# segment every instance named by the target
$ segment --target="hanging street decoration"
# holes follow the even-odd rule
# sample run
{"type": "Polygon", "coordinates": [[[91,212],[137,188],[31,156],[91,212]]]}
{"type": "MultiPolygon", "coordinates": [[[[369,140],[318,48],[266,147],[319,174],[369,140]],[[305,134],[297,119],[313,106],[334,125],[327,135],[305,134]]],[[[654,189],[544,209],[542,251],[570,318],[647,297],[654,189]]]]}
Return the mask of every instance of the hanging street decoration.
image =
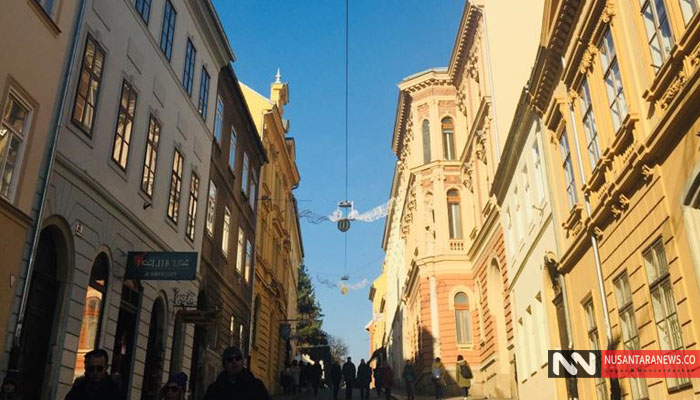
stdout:
{"type": "Polygon", "coordinates": [[[359,282],[353,283],[349,283],[349,275],[342,275],[339,282],[334,282],[330,280],[321,278],[322,277],[317,276],[317,280],[323,285],[329,288],[334,289],[339,288],[342,295],[346,295],[349,290],[358,290],[366,287],[369,283],[368,279],[364,279],[359,282]]]}
{"type": "Polygon", "coordinates": [[[319,215],[310,210],[301,210],[298,216],[313,224],[318,224],[329,221],[337,223],[338,229],[342,232],[346,232],[350,227],[350,221],[357,221],[370,223],[385,217],[394,203],[394,199],[390,199],[386,203],[382,204],[362,213],[355,209],[353,201],[344,201],[340,202],[337,209],[329,215],[319,215]]]}

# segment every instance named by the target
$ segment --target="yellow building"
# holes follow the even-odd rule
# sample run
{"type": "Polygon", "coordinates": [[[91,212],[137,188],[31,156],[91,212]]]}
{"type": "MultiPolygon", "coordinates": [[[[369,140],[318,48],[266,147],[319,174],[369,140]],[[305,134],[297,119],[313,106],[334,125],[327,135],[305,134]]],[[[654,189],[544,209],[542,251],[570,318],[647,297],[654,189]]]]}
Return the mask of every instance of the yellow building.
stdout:
{"type": "MultiPolygon", "coordinates": [[[[544,146],[560,251],[554,263],[563,281],[572,337],[561,337],[577,349],[697,349],[700,316],[698,278],[700,267],[700,202],[699,106],[700,94],[700,16],[697,12],[699,3],[693,0],[598,1],[550,1],[546,2],[541,47],[533,69],[528,92],[532,108],[541,116],[548,141],[544,146]]],[[[690,399],[700,388],[697,380],[677,378],[622,379],[625,399],[690,399]]],[[[583,399],[609,399],[610,380],[582,380],[567,393],[583,399]]],[[[566,388],[560,385],[558,398],[567,398],[566,388]]]]}
{"type": "Polygon", "coordinates": [[[372,355],[374,351],[384,346],[385,334],[384,317],[384,313],[386,302],[385,296],[386,294],[386,276],[384,272],[382,272],[379,277],[374,280],[369,292],[369,299],[372,303],[372,319],[365,328],[369,334],[369,354],[372,355]]]}
{"type": "Polygon", "coordinates": [[[290,322],[296,318],[296,294],[299,266],[304,256],[296,202],[292,192],[299,184],[300,177],[296,164],[295,143],[293,138],[287,136],[289,129],[288,121],[283,119],[284,107],[289,101],[288,83],[281,83],[279,70],[275,81],[271,86],[270,100],[245,85],[241,85],[250,110],[260,133],[269,161],[262,169],[260,180],[259,207],[257,226],[256,261],[251,339],[251,371],[264,382],[269,391],[274,394],[280,391],[278,379],[286,361],[290,361],[292,350],[288,335],[290,322]]]}

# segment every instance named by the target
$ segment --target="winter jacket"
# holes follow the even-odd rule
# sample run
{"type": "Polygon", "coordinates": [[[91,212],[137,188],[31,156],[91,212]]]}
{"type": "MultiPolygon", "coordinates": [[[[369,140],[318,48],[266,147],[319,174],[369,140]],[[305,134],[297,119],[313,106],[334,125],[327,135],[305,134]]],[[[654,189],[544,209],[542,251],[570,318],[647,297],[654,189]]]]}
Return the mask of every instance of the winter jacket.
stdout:
{"type": "Polygon", "coordinates": [[[383,369],[382,374],[383,380],[382,378],[383,387],[387,388],[391,388],[393,383],[393,372],[390,366],[387,364],[383,369]]]}
{"type": "Polygon", "coordinates": [[[232,376],[225,371],[218,376],[215,382],[209,386],[203,400],[227,400],[231,399],[242,400],[272,400],[262,381],[254,377],[252,373],[246,369],[237,374],[232,376]]]}
{"type": "Polygon", "coordinates": [[[352,382],[355,380],[356,374],[356,370],[355,365],[351,362],[347,362],[343,365],[342,370],[342,374],[345,379],[346,382],[352,382]]]}
{"type": "Polygon", "coordinates": [[[403,373],[402,375],[405,382],[415,382],[416,378],[415,375],[415,371],[412,365],[411,364],[407,364],[404,368],[403,373]]]}
{"type": "Polygon", "coordinates": [[[357,372],[357,378],[358,382],[361,386],[365,386],[369,385],[371,381],[372,371],[369,365],[365,363],[361,363],[358,367],[357,372]]]}
{"type": "Polygon", "coordinates": [[[446,375],[446,371],[444,365],[440,362],[433,362],[431,370],[431,377],[433,381],[437,384],[444,386],[446,385],[445,377],[446,375]]]}
{"type": "Polygon", "coordinates": [[[335,385],[339,385],[341,381],[342,377],[341,368],[339,364],[337,363],[333,363],[330,370],[330,376],[331,382],[335,385]]]}
{"type": "Polygon", "coordinates": [[[467,360],[463,360],[456,363],[456,374],[458,387],[467,388],[471,386],[471,379],[467,378],[464,377],[461,372],[462,368],[463,365],[467,367],[471,372],[471,369],[469,365],[466,361],[467,360]]]}
{"type": "Polygon", "coordinates": [[[76,379],[71,389],[64,399],[66,400],[122,400],[122,392],[118,384],[107,374],[102,381],[94,383],[89,381],[83,376],[76,379]]]}

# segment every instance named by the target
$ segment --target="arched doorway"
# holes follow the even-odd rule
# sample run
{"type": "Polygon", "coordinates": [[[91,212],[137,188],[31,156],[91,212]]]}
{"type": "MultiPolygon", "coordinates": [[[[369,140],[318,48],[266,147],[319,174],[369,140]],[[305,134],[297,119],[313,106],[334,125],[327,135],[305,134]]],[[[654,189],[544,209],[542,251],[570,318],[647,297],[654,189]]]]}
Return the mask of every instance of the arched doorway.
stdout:
{"type": "Polygon", "coordinates": [[[153,304],[149,327],[148,341],[144,371],[144,376],[141,400],[156,400],[162,382],[161,382],[164,368],[166,315],[165,304],[160,296],[153,304]]]}
{"type": "Polygon", "coordinates": [[[130,385],[130,381],[132,373],[135,341],[138,312],[141,301],[141,287],[134,281],[126,281],[122,287],[121,298],[112,357],[111,375],[120,385],[122,389],[122,396],[126,398],[130,385]]]}
{"type": "Polygon", "coordinates": [[[497,346],[498,351],[497,354],[499,368],[501,372],[508,372],[507,342],[505,316],[505,305],[504,300],[505,292],[503,278],[500,268],[496,259],[492,259],[488,268],[487,279],[487,302],[493,322],[495,323],[497,346]]]}
{"type": "Polygon", "coordinates": [[[44,228],[40,234],[38,246],[28,294],[21,341],[22,345],[21,367],[22,375],[22,390],[25,398],[31,398],[35,399],[48,398],[50,375],[53,362],[52,357],[57,338],[59,316],[62,307],[63,277],[60,273],[68,270],[68,246],[65,237],[59,228],[53,225],[44,228]]]}
{"type": "Polygon", "coordinates": [[[95,260],[92,267],[90,275],[89,282],[86,292],[86,296],[75,364],[74,371],[74,379],[84,374],[84,355],[88,352],[98,347],[101,325],[109,274],[109,262],[106,253],[100,253],[95,260]]]}

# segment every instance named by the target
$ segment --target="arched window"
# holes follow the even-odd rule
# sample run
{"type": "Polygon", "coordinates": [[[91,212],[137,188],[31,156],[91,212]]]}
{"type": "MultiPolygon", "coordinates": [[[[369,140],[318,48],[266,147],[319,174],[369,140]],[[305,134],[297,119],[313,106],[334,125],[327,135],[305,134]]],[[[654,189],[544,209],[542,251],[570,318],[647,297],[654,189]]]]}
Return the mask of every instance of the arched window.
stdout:
{"type": "Polygon", "coordinates": [[[457,343],[460,345],[468,344],[472,343],[470,314],[468,298],[465,292],[458,292],[454,298],[454,303],[456,326],[457,343]]]}
{"type": "Polygon", "coordinates": [[[447,192],[447,199],[449,226],[449,239],[462,239],[462,226],[461,221],[460,200],[459,193],[456,189],[452,189],[447,192]]]}
{"type": "Polygon", "coordinates": [[[100,253],[95,260],[91,270],[89,284],[87,288],[81,328],[78,344],[78,349],[74,369],[74,379],[84,374],[84,354],[93,349],[98,347],[99,334],[101,323],[101,319],[104,301],[104,297],[106,293],[109,266],[106,254],[100,253]]]}
{"type": "Polygon", "coordinates": [[[447,160],[454,160],[455,158],[454,128],[454,124],[452,118],[446,117],[441,121],[442,127],[443,144],[444,154],[444,158],[447,160]]]}
{"type": "Polygon", "coordinates": [[[431,156],[430,133],[430,129],[429,122],[427,119],[423,121],[422,126],[423,150],[423,152],[424,164],[428,164],[431,160],[431,156]]]}

